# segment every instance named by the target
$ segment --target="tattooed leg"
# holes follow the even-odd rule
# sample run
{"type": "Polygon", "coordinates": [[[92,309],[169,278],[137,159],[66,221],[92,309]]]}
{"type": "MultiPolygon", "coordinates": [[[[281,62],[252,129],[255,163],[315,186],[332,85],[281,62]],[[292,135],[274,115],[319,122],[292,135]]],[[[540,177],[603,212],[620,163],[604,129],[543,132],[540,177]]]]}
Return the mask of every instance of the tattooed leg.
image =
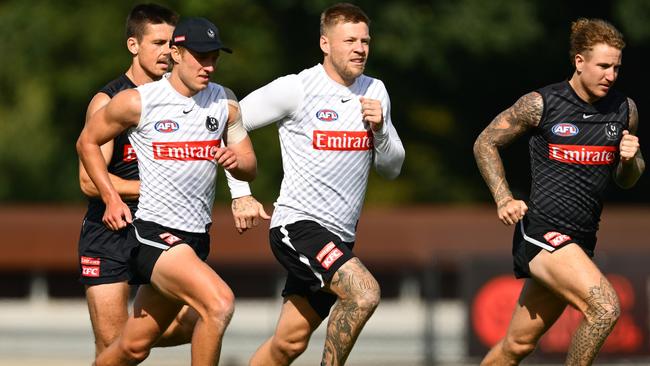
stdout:
{"type": "Polygon", "coordinates": [[[598,286],[594,286],[589,289],[589,294],[585,301],[589,306],[584,312],[584,318],[572,339],[572,342],[567,356],[566,365],[591,365],[604,342],[606,338],[612,330],[620,314],[620,305],[616,293],[609,282],[603,277],[598,286]]]}
{"type": "Polygon", "coordinates": [[[338,295],[339,299],[332,309],[328,323],[324,349],[321,366],[343,365],[347,359],[352,348],[363,327],[378,305],[380,298],[380,291],[378,283],[357,257],[353,258],[342,266],[335,274],[328,288],[338,295]]]}

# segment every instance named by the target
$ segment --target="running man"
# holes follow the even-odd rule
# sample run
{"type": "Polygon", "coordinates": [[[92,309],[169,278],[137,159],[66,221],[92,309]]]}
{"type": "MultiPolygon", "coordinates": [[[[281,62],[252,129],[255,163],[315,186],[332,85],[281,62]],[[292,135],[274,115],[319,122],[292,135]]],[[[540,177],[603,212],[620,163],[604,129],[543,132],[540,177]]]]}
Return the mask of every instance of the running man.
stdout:
{"type": "Polygon", "coordinates": [[[573,336],[566,360],[566,365],[591,365],[620,315],[619,299],[611,284],[592,261],[602,206],[602,195],[611,175],[620,187],[628,188],[634,185],[644,170],[645,166],[636,135],[638,124],[637,108],[633,101],[612,88],[618,76],[625,44],[621,32],[604,20],[580,18],[571,25],[570,54],[575,70],[570,80],[547,86],[522,96],[515,104],[498,115],[479,136],[474,145],[474,152],[478,166],[496,202],[498,217],[506,225],[516,225],[513,244],[514,270],[516,277],[526,279],[505,338],[495,345],[483,360],[482,365],[517,365],[534,350],[540,338],[554,323],[569,304],[582,312],[584,318],[573,336]],[[529,141],[532,177],[531,197],[528,203],[513,197],[508,187],[499,150],[526,133],[531,133],[529,141]]]}
{"type": "MultiPolygon", "coordinates": [[[[79,243],[79,258],[80,282],[84,285],[91,323],[95,339],[96,356],[118,337],[128,316],[129,278],[127,262],[130,250],[125,244],[127,230],[111,231],[101,222],[105,206],[99,197],[99,193],[80,163],[79,179],[82,192],[88,197],[88,209],[83,222],[79,243]]],[[[92,99],[87,110],[86,119],[109,102],[118,92],[159,79],[168,69],[169,41],[179,16],[168,8],[154,4],[139,4],[134,7],[128,15],[126,24],[127,48],[132,55],[132,63],[125,73],[102,88],[92,99]]],[[[109,176],[114,187],[125,201],[133,214],[136,210],[139,187],[137,159],[125,132],[100,147],[108,166],[109,176]]],[[[157,344],[161,346],[170,346],[189,342],[196,314],[184,310],[157,344]]]]}
{"type": "Polygon", "coordinates": [[[283,291],[284,302],[275,332],[252,356],[251,365],[288,365],[306,349],[311,334],[329,314],[322,365],[343,365],[363,327],[380,302],[380,289],[376,280],[352,251],[355,239],[356,227],[363,204],[369,172],[373,164],[379,174],[392,180],[399,175],[404,158],[404,149],[391,120],[389,96],[382,82],[363,74],[369,51],[369,19],[359,7],[344,2],[330,7],[322,13],[320,25],[320,47],[324,54],[323,63],[296,74],[284,76],[255,91],[242,100],[241,105],[245,128],[250,131],[277,121],[282,152],[284,176],[271,222],[270,239],[272,252],[289,273],[283,291]]]}
{"type": "MultiPolygon", "coordinates": [[[[97,355],[117,338],[128,316],[127,306],[129,294],[127,261],[131,249],[124,244],[128,230],[111,231],[101,222],[105,207],[94,184],[80,163],[79,175],[81,190],[88,198],[88,209],[83,222],[79,243],[79,260],[80,282],[84,285],[95,342],[95,350],[97,355]]],[[[168,8],[155,4],[139,4],[132,8],[126,20],[127,48],[132,55],[132,63],[126,72],[102,88],[92,99],[87,110],[86,121],[95,112],[107,104],[118,92],[159,79],[168,71],[169,59],[169,41],[179,16],[168,8]]],[[[139,184],[137,158],[125,132],[100,147],[108,166],[109,176],[114,186],[134,215],[139,194],[139,184]]],[[[262,207],[245,189],[232,192],[232,208],[236,226],[240,233],[257,225],[260,216],[266,218],[262,207]]],[[[155,346],[171,346],[190,342],[196,313],[185,307],[155,346]]]]}
{"type": "Polygon", "coordinates": [[[129,317],[121,335],[96,360],[97,365],[137,364],[146,358],[151,348],[174,319],[183,305],[188,305],[199,314],[192,335],[192,365],[212,365],[218,362],[222,337],[234,309],[233,292],[204,261],[209,253],[209,236],[217,166],[221,165],[237,179],[252,180],[256,173],[256,159],[249,139],[242,125],[237,101],[232,92],[220,85],[208,82],[221,51],[232,52],[221,43],[217,28],[204,18],[188,18],[178,25],[172,36],[170,54],[174,67],[169,77],[120,92],[103,108],[93,114],[80,135],[77,146],[83,164],[106,205],[103,221],[111,230],[120,230],[130,224],[126,245],[133,248],[129,262],[133,283],[141,284],[135,299],[133,313],[129,317]],[[133,221],[130,209],[123,201],[110,180],[100,146],[126,130],[137,156],[141,182],[138,208],[133,221]]]}

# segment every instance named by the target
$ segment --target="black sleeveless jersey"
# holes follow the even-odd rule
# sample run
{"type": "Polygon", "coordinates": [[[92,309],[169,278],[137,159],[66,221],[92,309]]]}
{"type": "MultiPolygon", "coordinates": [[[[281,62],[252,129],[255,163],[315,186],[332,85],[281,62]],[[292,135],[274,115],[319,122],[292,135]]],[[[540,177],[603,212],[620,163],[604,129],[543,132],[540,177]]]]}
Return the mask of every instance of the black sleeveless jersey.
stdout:
{"type": "MultiPolygon", "coordinates": [[[[115,138],[112,157],[108,165],[108,172],[121,178],[129,180],[139,180],[139,174],[136,156],[129,140],[127,132],[125,131],[115,138]]],[[[136,86],[124,73],[120,76],[106,85],[98,91],[105,94],[112,98],[119,92],[126,89],[135,88],[136,86]]],[[[105,206],[102,200],[97,198],[90,198],[86,218],[95,221],[101,221],[105,210],[105,206]]],[[[137,201],[125,201],[133,214],[137,208],[137,201]]]]}
{"type": "Polygon", "coordinates": [[[609,93],[594,104],[590,104],[580,99],[568,82],[565,81],[536,90],[543,96],[544,110],[538,127],[534,131],[529,143],[531,163],[532,183],[529,207],[529,214],[555,227],[577,235],[595,233],[598,229],[602,208],[602,195],[618,162],[618,149],[623,130],[628,129],[628,105],[627,98],[619,92],[610,89],[609,93]]]}

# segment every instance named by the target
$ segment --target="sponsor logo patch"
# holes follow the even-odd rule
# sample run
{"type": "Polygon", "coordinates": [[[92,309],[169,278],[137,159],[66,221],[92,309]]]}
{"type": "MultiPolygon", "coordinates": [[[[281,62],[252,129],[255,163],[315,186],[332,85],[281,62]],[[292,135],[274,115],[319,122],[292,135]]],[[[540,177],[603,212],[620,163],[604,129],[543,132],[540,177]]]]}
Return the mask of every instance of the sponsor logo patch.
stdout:
{"type": "Polygon", "coordinates": [[[329,122],[335,121],[338,120],[338,114],[336,111],[329,109],[322,109],[316,112],[316,116],[320,121],[329,122]]]}
{"type": "Polygon", "coordinates": [[[96,266],[82,266],[82,276],[85,277],[99,277],[100,275],[100,267],[96,266]]]}
{"type": "Polygon", "coordinates": [[[569,240],[571,240],[571,237],[567,235],[559,233],[560,232],[549,232],[544,235],[545,240],[554,247],[556,247],[564,243],[569,240]]]}
{"type": "Polygon", "coordinates": [[[373,148],[372,132],[368,131],[331,131],[313,130],[313,148],[317,150],[350,151],[358,151],[369,150],[373,148]]]}
{"type": "Polygon", "coordinates": [[[563,163],[587,165],[608,165],[614,163],[618,147],[614,146],[594,146],[572,145],[549,144],[549,158],[563,163]]]}
{"type": "Polygon", "coordinates": [[[185,41],[185,36],[183,35],[179,35],[181,36],[177,36],[174,38],[174,42],[181,42],[185,41]]]}
{"type": "Polygon", "coordinates": [[[332,242],[330,242],[324,246],[319,252],[316,257],[316,259],[320,262],[322,262],[323,258],[333,249],[335,248],[335,244],[332,242]]]}
{"type": "Polygon", "coordinates": [[[221,144],[221,140],[211,140],[209,141],[168,142],[153,142],[153,150],[154,159],[159,160],[197,161],[204,160],[213,160],[216,154],[217,149],[221,144]]]}
{"type": "Polygon", "coordinates": [[[330,251],[328,255],[321,261],[321,265],[326,269],[329,269],[343,254],[338,248],[334,248],[334,249],[330,251]]]}
{"type": "Polygon", "coordinates": [[[135,151],[131,144],[126,144],[124,145],[123,156],[123,162],[129,163],[137,160],[136,152],[135,151]]]}
{"type": "Polygon", "coordinates": [[[568,137],[577,135],[579,133],[579,129],[576,125],[569,123],[559,123],[555,125],[554,125],[551,130],[553,134],[563,137],[568,137]]]}
{"type": "Polygon", "coordinates": [[[99,266],[101,261],[101,259],[100,258],[96,258],[90,257],[81,256],[80,260],[80,264],[82,265],[99,266]]]}
{"type": "Polygon", "coordinates": [[[166,232],[159,235],[159,237],[169,245],[172,246],[176,243],[182,240],[176,236],[170,233],[166,232]]]}
{"type": "Polygon", "coordinates": [[[171,133],[176,131],[180,128],[177,122],[170,120],[163,120],[155,123],[154,127],[156,131],[163,133],[171,133]]]}

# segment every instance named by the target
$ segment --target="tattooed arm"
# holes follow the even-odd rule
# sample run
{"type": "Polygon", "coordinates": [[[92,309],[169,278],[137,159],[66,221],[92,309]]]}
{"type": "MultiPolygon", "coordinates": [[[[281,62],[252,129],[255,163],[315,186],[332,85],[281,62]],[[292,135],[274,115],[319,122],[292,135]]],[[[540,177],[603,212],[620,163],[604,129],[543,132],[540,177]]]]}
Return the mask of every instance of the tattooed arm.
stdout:
{"type": "Polygon", "coordinates": [[[639,140],[636,135],[638,126],[638,111],[636,105],[632,99],[628,98],[629,112],[629,131],[624,131],[619,147],[620,159],[614,174],[614,180],[621,188],[630,188],[635,185],[637,181],[645,169],[645,163],[640,149],[639,140]]]}
{"type": "Polygon", "coordinates": [[[498,217],[504,224],[511,225],[519,221],[527,211],[527,206],[523,201],[514,199],[507,183],[503,164],[498,150],[508,145],[524,134],[528,130],[538,125],[541,119],[543,108],[543,100],[540,94],[536,92],[532,92],[523,96],[513,105],[495,117],[489,125],[484,129],[475,142],[474,147],[474,154],[479,169],[492,194],[497,207],[498,217]]]}

